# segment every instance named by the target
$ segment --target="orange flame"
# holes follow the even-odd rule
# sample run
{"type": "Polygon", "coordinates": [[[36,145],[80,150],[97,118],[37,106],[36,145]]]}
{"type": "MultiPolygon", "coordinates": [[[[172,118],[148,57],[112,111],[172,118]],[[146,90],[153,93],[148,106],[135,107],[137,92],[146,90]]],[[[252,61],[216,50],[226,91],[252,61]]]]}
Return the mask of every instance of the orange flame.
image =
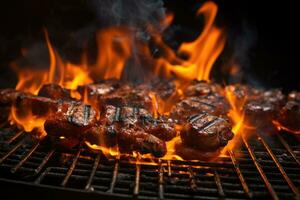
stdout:
{"type": "Polygon", "coordinates": [[[217,12],[218,8],[216,4],[212,2],[207,2],[198,10],[197,15],[204,14],[204,29],[202,33],[195,41],[187,43],[182,44],[179,49],[179,54],[184,54],[188,56],[188,60],[183,60],[177,57],[175,53],[168,47],[163,43],[161,38],[156,38],[156,42],[159,43],[165,54],[165,57],[158,60],[158,64],[156,69],[156,73],[163,71],[165,75],[169,77],[173,74],[183,79],[187,80],[191,80],[195,79],[200,80],[209,80],[210,76],[210,72],[214,63],[222,51],[224,47],[225,43],[225,38],[221,29],[214,26],[214,22],[217,12]],[[179,62],[179,64],[171,64],[171,62],[179,62]]]}
{"type": "Polygon", "coordinates": [[[11,120],[12,121],[17,124],[22,126],[22,127],[26,132],[30,132],[35,131],[36,135],[42,138],[47,135],[47,134],[44,129],[44,127],[45,119],[41,117],[38,117],[32,114],[32,113],[28,108],[28,111],[25,116],[23,116],[19,115],[15,107],[16,106],[12,106],[10,118],[11,120]]]}
{"type": "Polygon", "coordinates": [[[226,153],[228,149],[232,149],[238,145],[240,141],[238,137],[236,137],[237,135],[242,134],[242,133],[245,129],[243,122],[244,122],[244,114],[243,107],[246,101],[246,97],[240,101],[242,101],[243,102],[238,102],[236,97],[234,94],[234,86],[227,86],[225,89],[225,95],[227,99],[230,104],[231,108],[228,114],[229,117],[232,121],[234,125],[232,129],[232,133],[233,132],[235,136],[233,139],[234,140],[229,141],[228,145],[224,148],[221,154],[226,154],[226,153]]]}
{"type": "Polygon", "coordinates": [[[104,79],[108,79],[113,78],[120,79],[124,67],[127,59],[131,56],[131,48],[133,41],[133,33],[128,28],[122,27],[115,27],[113,28],[109,28],[99,32],[97,35],[98,49],[99,53],[97,62],[96,71],[97,74],[104,79]]]}

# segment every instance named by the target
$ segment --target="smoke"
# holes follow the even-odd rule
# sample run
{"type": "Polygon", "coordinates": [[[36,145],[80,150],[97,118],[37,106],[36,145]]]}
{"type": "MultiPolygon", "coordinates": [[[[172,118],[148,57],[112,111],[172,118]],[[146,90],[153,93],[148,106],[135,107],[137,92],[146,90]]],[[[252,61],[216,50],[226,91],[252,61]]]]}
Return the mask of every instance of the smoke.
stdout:
{"type": "Polygon", "coordinates": [[[160,29],[160,21],[164,18],[165,14],[165,9],[163,8],[163,4],[162,0],[90,0],[91,6],[95,13],[102,27],[109,26],[123,26],[123,25],[139,29],[141,31],[145,30],[148,23],[154,26],[158,29],[160,29]]]}
{"type": "Polygon", "coordinates": [[[99,28],[104,29],[107,27],[116,27],[125,26],[133,31],[131,48],[132,54],[128,60],[123,71],[122,78],[130,81],[139,82],[147,80],[151,74],[149,71],[151,63],[146,59],[140,44],[144,45],[148,45],[151,39],[151,31],[155,30],[155,32],[161,32],[167,27],[163,27],[161,22],[165,17],[165,8],[162,0],[91,0],[90,5],[96,16],[99,23],[99,28]]]}
{"type": "Polygon", "coordinates": [[[238,30],[228,30],[228,42],[232,52],[230,56],[229,62],[225,63],[227,69],[230,73],[229,80],[230,83],[237,83],[244,82],[255,86],[259,86],[260,84],[251,71],[251,59],[253,51],[257,41],[257,30],[252,26],[247,23],[247,21],[242,21],[241,25],[238,30]]]}

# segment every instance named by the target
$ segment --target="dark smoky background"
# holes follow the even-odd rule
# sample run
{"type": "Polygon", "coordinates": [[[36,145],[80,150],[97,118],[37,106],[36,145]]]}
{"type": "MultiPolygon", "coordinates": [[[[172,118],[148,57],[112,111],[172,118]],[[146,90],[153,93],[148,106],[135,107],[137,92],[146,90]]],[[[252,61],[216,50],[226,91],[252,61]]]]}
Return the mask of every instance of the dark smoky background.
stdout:
{"type": "MultiPolygon", "coordinates": [[[[164,9],[173,12],[175,16],[173,24],[164,31],[164,41],[175,50],[184,41],[191,41],[196,38],[203,28],[202,18],[196,18],[195,13],[204,1],[200,0],[150,0],[146,1],[130,0],[28,0],[11,0],[1,2],[0,13],[0,87],[13,87],[17,80],[16,76],[9,66],[12,61],[18,60],[26,49],[30,49],[28,65],[47,65],[49,60],[45,42],[43,28],[47,28],[52,42],[56,49],[63,58],[76,62],[80,62],[80,56],[84,49],[87,49],[90,62],[97,56],[95,37],[96,30],[112,25],[129,24],[144,32],[146,22],[150,20],[153,24],[157,24],[158,20],[164,16],[164,9]],[[129,8],[124,11],[124,7],[129,8]]],[[[214,79],[219,82],[242,82],[265,87],[278,87],[287,91],[299,89],[299,58],[297,49],[299,41],[298,19],[299,7],[293,2],[286,3],[282,1],[263,1],[254,0],[250,1],[226,0],[215,0],[219,7],[217,19],[217,24],[225,29],[227,41],[224,51],[214,66],[213,73],[214,79]],[[240,67],[235,76],[228,76],[233,65],[240,67]]],[[[147,34],[144,35],[147,40],[147,34]]],[[[165,27],[157,27],[162,29],[165,27]]]]}

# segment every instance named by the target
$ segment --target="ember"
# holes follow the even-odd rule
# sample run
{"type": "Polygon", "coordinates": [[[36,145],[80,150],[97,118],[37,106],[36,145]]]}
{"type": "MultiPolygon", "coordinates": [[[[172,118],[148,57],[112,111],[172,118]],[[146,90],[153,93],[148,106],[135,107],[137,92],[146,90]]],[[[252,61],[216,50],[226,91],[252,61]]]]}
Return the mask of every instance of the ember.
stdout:
{"type": "MultiPolygon", "coordinates": [[[[51,43],[50,35],[45,30],[45,38],[49,53],[50,62],[48,70],[26,70],[14,63],[12,67],[18,73],[19,81],[15,89],[6,89],[0,90],[0,106],[8,113],[10,122],[19,125],[27,132],[33,133],[41,139],[48,138],[56,145],[71,149],[76,146],[85,144],[93,151],[101,150],[107,157],[132,154],[136,157],[140,156],[146,158],[160,157],[164,159],[191,160],[213,160],[223,152],[227,152],[239,143],[240,136],[250,133],[253,129],[269,131],[276,134],[278,129],[284,129],[296,133],[300,132],[299,122],[300,110],[298,93],[294,92],[289,95],[288,102],[280,90],[264,90],[242,85],[234,85],[224,86],[213,82],[210,73],[215,62],[225,46],[225,35],[223,29],[218,27],[214,23],[218,8],[214,2],[206,2],[198,9],[197,14],[204,16],[204,29],[195,41],[181,44],[177,53],[163,41],[161,33],[149,23],[148,32],[152,44],[160,53],[157,57],[153,57],[148,41],[142,39],[139,32],[133,28],[124,26],[110,27],[97,32],[98,58],[94,64],[90,64],[84,55],[80,65],[71,63],[61,58],[51,43]],[[126,78],[129,73],[127,67],[131,63],[138,65],[145,65],[145,71],[150,75],[141,83],[126,78]],[[143,63],[141,57],[147,61],[143,63]]],[[[170,24],[173,16],[169,15],[161,23],[165,26],[170,24]]]]}

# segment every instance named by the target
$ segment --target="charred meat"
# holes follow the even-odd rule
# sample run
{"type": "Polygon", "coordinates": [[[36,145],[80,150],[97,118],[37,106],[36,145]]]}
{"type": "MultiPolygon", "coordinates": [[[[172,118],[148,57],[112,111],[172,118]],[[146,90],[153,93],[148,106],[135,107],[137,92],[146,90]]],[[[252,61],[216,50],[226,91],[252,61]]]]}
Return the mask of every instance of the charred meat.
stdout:
{"type": "Polygon", "coordinates": [[[40,90],[39,89],[38,96],[51,98],[54,99],[71,100],[72,100],[70,93],[70,91],[61,87],[60,85],[56,84],[45,84],[45,86],[44,84],[40,90]]]}
{"type": "Polygon", "coordinates": [[[298,92],[291,92],[288,97],[288,101],[284,107],[280,110],[278,118],[278,122],[283,129],[294,132],[299,133],[300,133],[300,93],[298,92]]]}
{"type": "Polygon", "coordinates": [[[62,138],[66,141],[70,141],[74,144],[77,139],[78,142],[82,141],[85,136],[85,131],[95,126],[96,120],[96,112],[91,106],[76,102],[67,102],[69,103],[64,103],[60,105],[55,113],[50,115],[45,122],[44,126],[45,130],[50,137],[55,138],[62,138]]]}
{"type": "Polygon", "coordinates": [[[183,127],[180,133],[182,141],[184,145],[192,148],[204,151],[214,151],[224,146],[233,138],[233,134],[231,131],[231,125],[226,119],[214,116],[207,113],[203,113],[205,114],[200,114],[191,116],[183,127]]]}
{"type": "Polygon", "coordinates": [[[137,126],[142,128],[146,132],[155,136],[165,141],[169,141],[176,136],[175,124],[172,119],[161,116],[157,119],[153,118],[151,114],[146,110],[142,108],[132,107],[121,107],[107,106],[105,110],[106,110],[104,114],[103,120],[106,120],[106,124],[112,124],[117,121],[123,127],[128,127],[137,126]]]}
{"type": "Polygon", "coordinates": [[[224,116],[228,113],[229,109],[229,104],[225,98],[219,95],[215,94],[211,95],[209,95],[201,97],[189,97],[185,98],[178,103],[172,108],[171,113],[172,118],[176,119],[179,121],[183,122],[191,115],[201,113],[209,113],[213,115],[220,116],[224,116]]]}
{"type": "Polygon", "coordinates": [[[204,96],[212,94],[216,94],[217,93],[221,94],[222,90],[221,86],[215,83],[209,83],[205,81],[203,81],[193,80],[184,90],[184,96],[204,96]]]}

